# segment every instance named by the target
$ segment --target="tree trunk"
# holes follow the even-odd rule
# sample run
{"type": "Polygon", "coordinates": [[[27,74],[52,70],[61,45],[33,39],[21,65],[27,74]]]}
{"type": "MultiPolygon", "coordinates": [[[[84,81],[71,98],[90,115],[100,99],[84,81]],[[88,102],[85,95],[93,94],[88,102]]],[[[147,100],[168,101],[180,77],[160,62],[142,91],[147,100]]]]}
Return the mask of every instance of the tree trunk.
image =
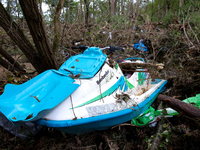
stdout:
{"type": "Polygon", "coordinates": [[[115,0],[111,0],[111,15],[115,15],[115,0]]]}
{"type": "Polygon", "coordinates": [[[94,22],[96,18],[95,7],[96,7],[95,4],[95,0],[93,0],[92,4],[93,3],[92,9],[93,13],[92,11],[93,15],[93,18],[94,22]]]}
{"type": "Polygon", "coordinates": [[[110,22],[111,12],[111,4],[110,0],[108,0],[108,15],[109,13],[108,18],[108,22],[110,22]]]}
{"type": "Polygon", "coordinates": [[[124,2],[125,1],[121,0],[121,15],[123,15],[124,11],[124,2]]]}
{"type": "Polygon", "coordinates": [[[115,16],[117,12],[118,14],[117,7],[117,0],[115,0],[114,5],[114,14],[115,16]]]}
{"type": "Polygon", "coordinates": [[[84,0],[86,9],[85,16],[85,22],[87,28],[89,21],[89,4],[88,0],[84,0]]]}
{"type": "Polygon", "coordinates": [[[158,12],[157,14],[158,18],[158,22],[160,19],[160,0],[158,0],[158,12]]]}
{"type": "Polygon", "coordinates": [[[70,0],[68,0],[68,6],[67,15],[68,13],[67,18],[68,24],[70,24],[70,0]]]}
{"type": "Polygon", "coordinates": [[[63,7],[64,3],[64,0],[59,0],[59,2],[56,8],[55,14],[54,17],[54,33],[53,48],[53,52],[58,52],[59,47],[60,35],[60,17],[61,11],[63,7]]]}
{"type": "MultiPolygon", "coordinates": [[[[37,54],[39,58],[38,62],[35,63],[38,63],[40,67],[41,65],[40,69],[36,70],[39,72],[42,72],[48,69],[57,69],[57,65],[55,60],[54,55],[50,47],[46,34],[43,23],[43,20],[41,15],[37,6],[36,0],[30,0],[26,1],[22,0],[19,0],[20,4],[21,7],[27,23],[30,30],[30,32],[33,38],[33,40],[37,49],[37,54]]],[[[35,64],[34,62],[33,66],[35,64]]],[[[30,52],[32,52],[31,50],[30,52]]]]}
{"type": "Polygon", "coordinates": [[[81,18],[81,22],[84,21],[83,12],[83,8],[82,10],[83,5],[82,0],[80,0],[80,10],[81,18]]]}

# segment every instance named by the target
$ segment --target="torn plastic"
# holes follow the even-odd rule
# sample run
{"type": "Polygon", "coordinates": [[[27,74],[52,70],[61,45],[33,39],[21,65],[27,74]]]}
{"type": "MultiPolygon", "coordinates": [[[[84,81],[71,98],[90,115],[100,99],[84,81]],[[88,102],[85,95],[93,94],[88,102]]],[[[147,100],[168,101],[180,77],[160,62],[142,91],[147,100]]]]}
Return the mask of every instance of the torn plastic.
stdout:
{"type": "Polygon", "coordinates": [[[178,115],[178,112],[170,108],[160,109],[162,110],[156,110],[152,107],[148,107],[150,108],[148,109],[141,115],[136,118],[131,120],[131,123],[138,126],[143,126],[149,124],[150,124],[150,127],[154,127],[156,125],[156,121],[161,119],[162,116],[167,117],[173,117],[174,115],[178,115]]]}
{"type": "Polygon", "coordinates": [[[35,123],[27,122],[24,124],[18,127],[17,127],[13,124],[0,112],[0,126],[2,127],[12,134],[16,136],[21,138],[25,138],[30,135],[30,136],[35,135],[43,128],[44,128],[43,126],[34,124],[35,123]]]}
{"type": "MultiPolygon", "coordinates": [[[[149,107],[149,109],[148,109],[142,114],[136,118],[132,119],[131,122],[133,124],[138,126],[142,126],[150,124],[149,125],[149,127],[154,127],[156,125],[157,121],[161,119],[162,115],[164,117],[173,117],[174,115],[178,115],[179,113],[171,108],[167,108],[159,110],[155,110],[153,107],[149,107]]],[[[182,101],[187,103],[189,104],[192,104],[193,106],[199,108],[200,110],[200,94],[198,94],[194,97],[191,97],[184,100],[182,101]]]]}
{"type": "Polygon", "coordinates": [[[143,44],[143,39],[142,39],[138,42],[140,43],[136,43],[132,46],[135,48],[142,51],[142,52],[146,52],[147,51],[147,47],[143,44]]]}

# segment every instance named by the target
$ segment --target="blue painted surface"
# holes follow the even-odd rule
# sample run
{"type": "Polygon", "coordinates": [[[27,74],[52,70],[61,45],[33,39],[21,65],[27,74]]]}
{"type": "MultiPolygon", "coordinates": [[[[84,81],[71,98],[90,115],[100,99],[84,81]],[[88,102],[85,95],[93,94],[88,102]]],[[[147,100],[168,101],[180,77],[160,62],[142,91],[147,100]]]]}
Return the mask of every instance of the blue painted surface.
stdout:
{"type": "Polygon", "coordinates": [[[81,134],[97,130],[100,130],[107,129],[115,125],[117,125],[123,123],[132,119],[136,117],[142,113],[149,108],[156,98],[161,91],[164,87],[167,82],[166,80],[155,92],[151,94],[151,96],[147,98],[137,106],[131,108],[135,108],[133,109],[127,109],[111,113],[103,115],[99,115],[99,116],[85,118],[74,120],[55,121],[51,120],[48,121],[44,119],[41,119],[36,122],[37,124],[55,128],[58,130],[71,134],[81,134]]]}
{"type": "Polygon", "coordinates": [[[103,54],[101,50],[97,47],[91,47],[84,51],[83,54],[78,54],[80,55],[73,56],[66,61],[60,68],[59,71],[63,73],[64,74],[68,75],[71,73],[65,70],[65,69],[70,70],[74,75],[81,74],[81,75],[79,78],[85,79],[83,78],[92,78],[99,70],[105,61],[107,57],[107,55],[103,54]]]}
{"type": "Polygon", "coordinates": [[[0,110],[14,125],[18,126],[27,121],[34,121],[42,117],[51,111],[52,107],[53,108],[61,102],[77,89],[80,86],[77,84],[73,84],[74,80],[70,78],[55,70],[49,70],[40,74],[34,78],[20,85],[7,84],[5,87],[5,91],[4,92],[0,97],[0,110]]]}

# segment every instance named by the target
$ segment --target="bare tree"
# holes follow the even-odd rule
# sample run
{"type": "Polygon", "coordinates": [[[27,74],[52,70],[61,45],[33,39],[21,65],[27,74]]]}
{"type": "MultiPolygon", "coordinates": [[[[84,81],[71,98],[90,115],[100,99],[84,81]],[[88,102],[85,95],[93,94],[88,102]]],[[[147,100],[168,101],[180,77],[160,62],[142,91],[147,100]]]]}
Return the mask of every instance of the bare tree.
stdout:
{"type": "Polygon", "coordinates": [[[21,7],[25,17],[34,41],[35,45],[35,47],[33,47],[29,41],[27,39],[23,32],[19,27],[12,19],[12,18],[7,12],[3,6],[1,2],[0,5],[0,25],[18,46],[20,48],[27,58],[37,71],[39,73],[40,73],[48,69],[57,69],[57,65],[53,54],[48,42],[44,28],[43,23],[42,17],[39,11],[37,4],[35,0],[31,0],[27,1],[19,0],[21,7]]]}

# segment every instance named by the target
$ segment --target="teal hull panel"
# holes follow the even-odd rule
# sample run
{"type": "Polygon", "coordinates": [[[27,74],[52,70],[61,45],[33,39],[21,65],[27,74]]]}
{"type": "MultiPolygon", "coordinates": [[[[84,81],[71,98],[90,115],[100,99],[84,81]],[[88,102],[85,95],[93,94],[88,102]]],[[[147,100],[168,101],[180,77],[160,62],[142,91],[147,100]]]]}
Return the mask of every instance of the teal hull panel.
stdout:
{"type": "Polygon", "coordinates": [[[41,118],[42,117],[48,113],[56,106],[64,100],[79,87],[79,84],[76,84],[72,83],[76,80],[70,78],[55,70],[47,70],[34,78],[20,85],[7,84],[5,87],[5,91],[4,92],[0,97],[0,110],[14,125],[18,126],[25,122],[30,121],[34,121],[41,118]]]}

